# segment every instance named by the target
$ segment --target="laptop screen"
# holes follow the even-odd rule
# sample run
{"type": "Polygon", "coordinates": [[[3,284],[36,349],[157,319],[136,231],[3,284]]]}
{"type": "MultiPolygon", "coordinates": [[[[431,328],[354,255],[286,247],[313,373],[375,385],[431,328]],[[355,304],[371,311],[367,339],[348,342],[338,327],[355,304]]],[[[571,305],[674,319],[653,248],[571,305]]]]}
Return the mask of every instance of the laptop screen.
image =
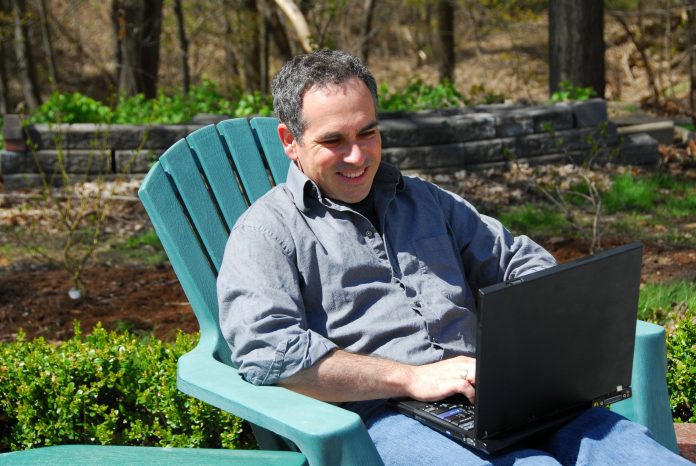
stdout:
{"type": "Polygon", "coordinates": [[[478,306],[476,410],[475,415],[476,436],[483,438],[492,436],[569,411],[588,407],[594,401],[630,387],[642,256],[642,244],[633,243],[479,290],[478,306]]]}

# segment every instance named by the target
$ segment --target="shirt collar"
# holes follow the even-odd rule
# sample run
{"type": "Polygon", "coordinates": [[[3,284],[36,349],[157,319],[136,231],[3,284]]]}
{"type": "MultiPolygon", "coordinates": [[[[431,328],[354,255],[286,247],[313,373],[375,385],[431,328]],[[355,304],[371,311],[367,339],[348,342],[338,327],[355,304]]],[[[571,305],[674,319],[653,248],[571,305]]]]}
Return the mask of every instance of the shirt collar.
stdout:
{"type": "MultiPolygon", "coordinates": [[[[321,204],[324,198],[315,182],[310,179],[298,168],[294,162],[291,162],[289,168],[286,181],[286,185],[293,197],[294,202],[299,209],[305,213],[309,211],[309,199],[317,199],[321,204]]],[[[403,189],[404,183],[403,178],[398,168],[385,162],[381,162],[373,182],[373,187],[379,189],[380,193],[385,191],[393,191],[403,189]]]]}

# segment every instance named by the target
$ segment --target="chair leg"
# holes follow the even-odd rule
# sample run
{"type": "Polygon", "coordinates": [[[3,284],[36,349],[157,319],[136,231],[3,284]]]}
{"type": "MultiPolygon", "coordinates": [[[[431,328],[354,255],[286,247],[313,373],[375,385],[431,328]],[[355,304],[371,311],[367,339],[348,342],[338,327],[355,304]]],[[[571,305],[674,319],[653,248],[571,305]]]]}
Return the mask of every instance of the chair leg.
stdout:
{"type": "Polygon", "coordinates": [[[250,423],[255,438],[260,449],[264,450],[279,451],[299,451],[297,447],[292,442],[264,428],[254,424],[250,423]]]}
{"type": "Polygon", "coordinates": [[[638,320],[634,353],[632,377],[632,397],[612,405],[611,409],[633,421],[647,427],[658,442],[675,453],[678,451],[666,381],[666,354],[665,331],[661,326],[638,320]]]}

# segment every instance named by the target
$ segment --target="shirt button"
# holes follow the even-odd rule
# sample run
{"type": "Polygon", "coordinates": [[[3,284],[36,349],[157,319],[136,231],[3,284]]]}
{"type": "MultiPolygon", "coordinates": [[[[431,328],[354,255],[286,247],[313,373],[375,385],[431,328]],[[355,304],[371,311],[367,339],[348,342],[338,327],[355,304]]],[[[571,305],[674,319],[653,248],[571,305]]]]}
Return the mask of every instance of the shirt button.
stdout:
{"type": "Polygon", "coordinates": [[[373,231],[369,229],[367,231],[366,229],[365,235],[370,238],[373,236],[373,231]]]}

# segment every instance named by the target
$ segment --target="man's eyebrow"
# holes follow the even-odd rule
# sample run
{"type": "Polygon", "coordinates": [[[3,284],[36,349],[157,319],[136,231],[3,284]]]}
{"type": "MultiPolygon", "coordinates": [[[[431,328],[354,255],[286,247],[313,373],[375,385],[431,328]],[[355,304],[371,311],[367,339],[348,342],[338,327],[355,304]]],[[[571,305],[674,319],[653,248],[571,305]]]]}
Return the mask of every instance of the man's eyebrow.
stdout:
{"type": "MultiPolygon", "coordinates": [[[[337,139],[341,139],[344,135],[339,131],[330,131],[317,136],[316,140],[321,141],[337,139]]],[[[378,127],[378,121],[372,121],[359,130],[357,134],[362,134],[370,131],[378,127]]]]}
{"type": "Polygon", "coordinates": [[[378,123],[375,119],[375,121],[373,121],[364,127],[358,132],[361,133],[362,133],[370,131],[378,127],[378,123]]]}

